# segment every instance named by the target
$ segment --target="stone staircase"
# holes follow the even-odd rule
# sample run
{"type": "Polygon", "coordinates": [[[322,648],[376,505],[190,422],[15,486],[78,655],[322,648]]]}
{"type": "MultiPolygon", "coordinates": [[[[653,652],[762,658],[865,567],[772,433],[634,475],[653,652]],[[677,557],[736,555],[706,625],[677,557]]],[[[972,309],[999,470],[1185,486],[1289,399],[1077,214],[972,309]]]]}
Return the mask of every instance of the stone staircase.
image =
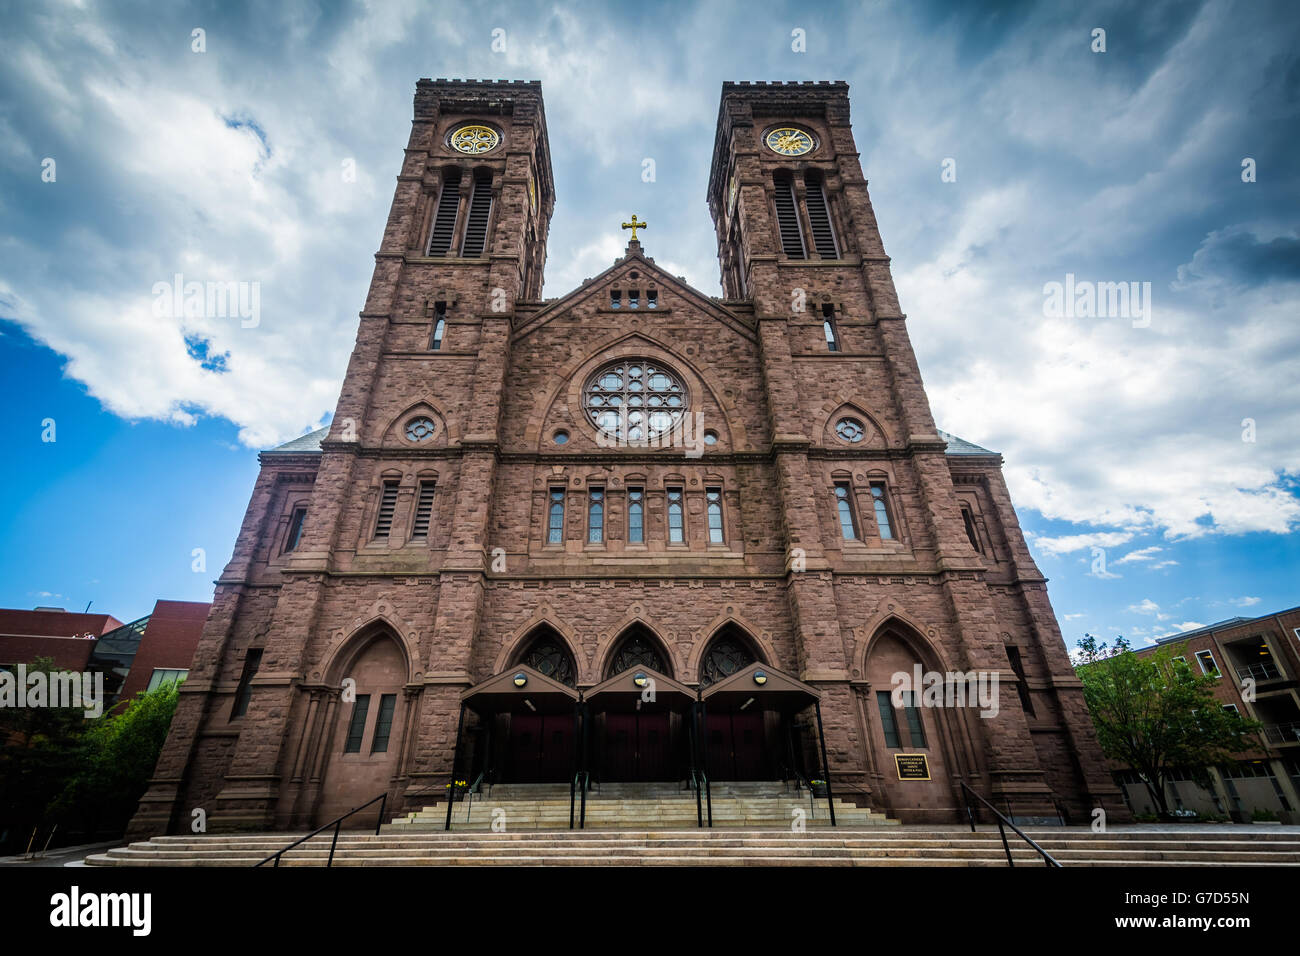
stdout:
{"type": "MultiPolygon", "coordinates": [[[[998,831],[986,827],[976,833],[956,827],[875,826],[811,830],[718,829],[467,832],[414,829],[392,825],[379,834],[346,830],[339,839],[334,866],[419,866],[442,865],[507,866],[694,866],[1007,866],[998,831]]],[[[1176,831],[1123,827],[1098,835],[1085,828],[1035,829],[1027,832],[1065,866],[1300,866],[1300,833],[1268,831],[1247,826],[1210,829],[1190,826],[1176,831]]],[[[295,840],[296,834],[256,834],[248,835],[165,836],[87,857],[86,864],[99,866],[251,866],[295,840]]],[[[328,858],[332,834],[326,831],[285,855],[281,866],[324,866],[328,858]]],[[[1012,846],[1017,865],[1042,866],[1041,859],[1026,845],[1012,846]]]]}
{"type": "MultiPolygon", "coordinates": [[[[454,831],[481,831],[493,829],[494,821],[508,830],[568,830],[570,819],[570,792],[567,784],[501,784],[456,802],[451,816],[454,831]]],[[[607,783],[587,794],[585,828],[647,830],[697,827],[696,794],[671,783],[607,783]]],[[[806,827],[830,827],[830,818],[826,798],[810,798],[807,791],[788,790],[779,782],[723,782],[711,785],[712,826],[788,829],[799,818],[806,827]]],[[[446,801],[442,801],[394,819],[385,829],[394,832],[442,831],[446,821],[446,801]]],[[[878,811],[862,808],[838,797],[835,802],[836,823],[841,826],[861,827],[898,824],[878,811]]],[[[575,825],[581,814],[581,797],[574,804],[575,825]]],[[[701,801],[707,823],[708,803],[701,801]]]]}

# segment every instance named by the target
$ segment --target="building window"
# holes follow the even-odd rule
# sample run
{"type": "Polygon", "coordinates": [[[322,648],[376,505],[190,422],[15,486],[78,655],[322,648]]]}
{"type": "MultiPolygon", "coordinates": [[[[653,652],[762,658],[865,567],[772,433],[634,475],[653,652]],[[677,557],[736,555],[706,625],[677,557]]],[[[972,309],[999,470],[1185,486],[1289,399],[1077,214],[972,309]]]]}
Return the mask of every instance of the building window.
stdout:
{"type": "Polygon", "coordinates": [[[436,430],[436,426],[432,419],[422,416],[413,419],[406,424],[405,435],[409,441],[419,443],[425,442],[433,436],[436,430]]]}
{"type": "Polygon", "coordinates": [[[598,544],[604,541],[604,489],[592,487],[589,491],[588,520],[588,543],[598,544]]]}
{"type": "Polygon", "coordinates": [[[827,304],[822,306],[823,318],[823,329],[828,351],[833,352],[841,351],[840,344],[834,320],[834,309],[832,305],[827,304]]]}
{"type": "Polygon", "coordinates": [[[805,176],[805,202],[812,234],[813,244],[821,259],[838,259],[839,255],[821,175],[818,171],[809,171],[805,176]]]}
{"type": "Polygon", "coordinates": [[[861,421],[851,417],[846,417],[841,419],[836,423],[835,432],[841,439],[849,443],[860,443],[865,435],[865,427],[861,421]]]}
{"type": "Polygon", "coordinates": [[[639,290],[633,289],[628,292],[628,308],[635,309],[639,308],[640,294],[639,290]]]}
{"type": "Polygon", "coordinates": [[[430,350],[440,350],[442,345],[446,327],[446,302],[436,302],[434,309],[434,322],[431,333],[430,344],[430,350]]]}
{"type": "Polygon", "coordinates": [[[781,245],[785,255],[792,259],[803,259],[807,257],[801,229],[799,225],[792,178],[788,172],[779,172],[774,175],[774,202],[781,245]]]}
{"type": "Polygon", "coordinates": [[[381,698],[379,711],[377,716],[373,739],[371,753],[380,753],[387,752],[395,709],[396,694],[383,694],[381,698]]]}
{"type": "Polygon", "coordinates": [[[885,486],[883,482],[874,482],[870,485],[876,520],[881,540],[892,540],[894,536],[891,524],[889,512],[886,501],[885,486]]]}
{"type": "Polygon", "coordinates": [[[628,488],[628,541],[632,543],[642,543],[644,539],[644,494],[642,488],[628,488]]]}
{"type": "Polygon", "coordinates": [[[300,542],[306,511],[306,507],[298,507],[292,512],[284,549],[286,553],[294,551],[300,542]]]}
{"type": "Polygon", "coordinates": [[[668,488],[667,493],[669,543],[684,543],[683,507],[682,502],[682,488],[668,488]]]}
{"type": "Polygon", "coordinates": [[[383,483],[377,516],[374,537],[378,539],[387,539],[390,534],[397,502],[399,483],[395,479],[383,483]]]}
{"type": "Polygon", "coordinates": [[[485,248],[492,203],[492,173],[483,169],[475,172],[473,188],[462,246],[462,256],[476,258],[482,256],[485,248]]]}
{"type": "Polygon", "coordinates": [[[648,309],[657,309],[657,290],[649,289],[646,293],[646,303],[648,309]]]}
{"type": "Polygon", "coordinates": [[[251,698],[251,681],[258,671],[263,654],[263,648],[251,648],[247,652],[236,693],[231,715],[232,720],[246,714],[251,698]]]}
{"type": "Polygon", "coordinates": [[[569,439],[569,434],[566,430],[560,429],[554,432],[553,437],[553,442],[557,445],[563,445],[567,443],[569,439]]]}
{"type": "Polygon", "coordinates": [[[435,489],[435,481],[421,481],[419,484],[414,518],[411,535],[412,540],[427,540],[429,533],[433,508],[435,489]]]}
{"type": "Polygon", "coordinates": [[[1221,676],[1211,650],[1203,650],[1195,653],[1196,658],[1204,675],[1216,678],[1221,676]]]}
{"type": "Polygon", "coordinates": [[[548,544],[559,544],[563,543],[564,520],[565,492],[563,488],[552,488],[549,494],[548,539],[548,544]]]}
{"type": "Polygon", "coordinates": [[[878,691],[876,695],[881,724],[885,739],[886,748],[901,748],[901,743],[890,691],[878,691]]]}
{"type": "Polygon", "coordinates": [[[357,695],[350,720],[344,753],[360,753],[371,695],[357,695]]]}
{"type": "Polygon", "coordinates": [[[706,499],[709,536],[710,543],[724,543],[724,536],[722,506],[722,493],[720,488],[712,487],[706,489],[706,499]]]}
{"type": "Polygon", "coordinates": [[[1229,712],[1236,717],[1240,717],[1240,711],[1236,704],[1229,703],[1229,704],[1222,705],[1222,709],[1229,712]]]}
{"type": "Polygon", "coordinates": [[[839,521],[843,540],[857,540],[858,536],[853,511],[850,486],[848,482],[837,482],[834,487],[839,521]]]}
{"type": "Polygon", "coordinates": [[[588,382],[584,391],[584,403],[589,419],[608,436],[632,442],[640,442],[667,432],[680,422],[687,407],[687,392],[679,376],[661,366],[638,359],[629,359],[609,364],[598,371],[588,382]]]}
{"type": "Polygon", "coordinates": [[[1026,681],[1022,658],[1018,647],[1007,645],[1005,649],[1009,663],[1016,677],[1016,685],[1019,698],[1024,712],[1030,717],[1036,717],[1035,711],[1026,681]]]}
{"type": "Polygon", "coordinates": [[[168,683],[178,685],[188,677],[188,669],[167,669],[155,668],[152,673],[146,690],[151,692],[168,683]]]}
{"type": "Polygon", "coordinates": [[[441,191],[435,213],[428,251],[430,257],[443,257],[449,254],[454,235],[460,196],[461,171],[458,167],[444,171],[441,191]]]}
{"type": "Polygon", "coordinates": [[[611,309],[620,309],[622,306],[622,295],[621,290],[616,289],[612,289],[610,293],[610,305],[611,309]]]}
{"type": "Polygon", "coordinates": [[[973,549],[982,554],[982,548],[980,544],[973,516],[969,508],[964,503],[961,507],[961,512],[967,537],[973,549]]]}
{"type": "Polygon", "coordinates": [[[914,749],[927,749],[927,743],[919,708],[917,704],[917,692],[913,691],[903,691],[904,707],[908,728],[911,746],[914,749]]]}

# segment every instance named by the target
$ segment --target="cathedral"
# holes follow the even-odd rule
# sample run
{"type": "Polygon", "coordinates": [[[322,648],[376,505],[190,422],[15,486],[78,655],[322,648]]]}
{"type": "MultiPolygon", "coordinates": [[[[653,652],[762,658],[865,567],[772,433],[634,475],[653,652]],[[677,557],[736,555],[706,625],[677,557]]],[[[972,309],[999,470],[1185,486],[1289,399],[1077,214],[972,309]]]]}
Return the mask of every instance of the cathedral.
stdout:
{"type": "Polygon", "coordinates": [[[328,427],[267,451],[159,762],[130,829],[133,835],[188,831],[200,810],[211,831],[316,827],[383,793],[390,817],[498,784],[563,786],[597,794],[604,784],[658,783],[694,802],[702,789],[742,780],[757,788],[806,787],[913,824],[963,821],[966,787],[1023,821],[1087,823],[1098,806],[1120,820],[1127,812],[1104,764],[1045,586],[1018,524],[996,453],[940,431],[932,417],[852,136],[847,83],[723,83],[707,192],[720,258],[722,298],[704,294],[656,265],[645,224],[632,216],[625,255],[559,298],[542,298],[548,227],[557,201],[540,83],[419,80],[412,127],[336,411],[328,427]],[[978,681],[992,697],[922,693],[922,683],[948,690],[978,681]]]}

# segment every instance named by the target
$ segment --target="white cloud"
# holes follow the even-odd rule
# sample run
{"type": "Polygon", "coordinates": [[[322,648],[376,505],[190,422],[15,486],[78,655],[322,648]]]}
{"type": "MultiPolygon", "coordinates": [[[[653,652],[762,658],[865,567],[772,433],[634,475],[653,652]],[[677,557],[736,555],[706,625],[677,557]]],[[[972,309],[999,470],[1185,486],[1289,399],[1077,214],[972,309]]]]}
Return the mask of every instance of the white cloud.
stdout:
{"type": "Polygon", "coordinates": [[[1159,605],[1154,602],[1151,599],[1147,598],[1138,604],[1128,606],[1128,610],[1135,613],[1148,614],[1156,614],[1159,610],[1159,605]]]}
{"type": "Polygon", "coordinates": [[[1031,542],[1036,549],[1053,556],[1071,553],[1096,547],[1105,548],[1121,545],[1132,539],[1133,534],[1129,532],[1098,532],[1051,537],[1045,536],[1033,537],[1031,542]]]}

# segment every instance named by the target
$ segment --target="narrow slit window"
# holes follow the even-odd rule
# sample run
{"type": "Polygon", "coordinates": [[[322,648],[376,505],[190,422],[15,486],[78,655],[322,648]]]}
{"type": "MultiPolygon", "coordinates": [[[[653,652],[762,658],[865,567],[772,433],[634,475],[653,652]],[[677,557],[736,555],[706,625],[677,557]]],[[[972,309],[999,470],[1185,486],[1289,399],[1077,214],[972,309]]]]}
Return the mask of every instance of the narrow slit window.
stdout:
{"type": "Polygon", "coordinates": [[[834,488],[839,521],[843,540],[857,540],[858,536],[853,512],[851,490],[847,482],[835,483],[834,488]]]}
{"type": "Polygon", "coordinates": [[[374,535],[376,539],[387,539],[391,532],[397,502],[399,483],[394,480],[384,482],[382,488],[374,535]]]}
{"type": "Polygon", "coordinates": [[[548,544],[563,544],[565,491],[561,488],[551,489],[549,496],[550,500],[548,519],[548,544]]]}
{"type": "Polygon", "coordinates": [[[377,715],[372,745],[371,753],[382,753],[387,752],[394,717],[396,694],[385,694],[381,696],[379,711],[377,715]]]}
{"type": "Polygon", "coordinates": [[[841,351],[839,338],[834,317],[834,307],[828,304],[823,306],[823,329],[828,351],[833,352],[841,351]]]}
{"type": "Polygon", "coordinates": [[[355,700],[349,725],[344,753],[360,753],[370,702],[370,695],[358,695],[355,700]]]}
{"type": "Polygon", "coordinates": [[[902,748],[894,709],[890,692],[886,691],[877,691],[876,696],[886,747],[892,749],[902,748]]]}
{"type": "Polygon", "coordinates": [[[644,539],[644,494],[641,488],[628,488],[628,541],[632,543],[642,543],[644,539]]]}
{"type": "Polygon", "coordinates": [[[412,540],[427,540],[431,524],[436,483],[432,481],[422,481],[419,485],[414,519],[412,527],[412,540]]]}
{"type": "Polygon", "coordinates": [[[588,517],[588,543],[598,544],[604,542],[604,502],[605,494],[603,488],[589,488],[588,517]]]}
{"type": "Polygon", "coordinates": [[[907,721],[911,747],[915,749],[927,749],[926,738],[919,708],[917,704],[917,692],[908,690],[904,695],[904,707],[907,721]]]}
{"type": "Polygon", "coordinates": [[[963,505],[961,509],[965,530],[969,541],[973,549],[982,554],[982,548],[979,542],[977,531],[973,516],[969,508],[963,505]]]}
{"type": "Polygon", "coordinates": [[[296,550],[301,538],[306,512],[306,508],[300,507],[293,510],[284,549],[286,553],[296,550]]]}
{"type": "Polygon", "coordinates": [[[263,654],[263,648],[252,648],[247,652],[236,693],[231,719],[241,717],[246,714],[251,698],[251,681],[258,671],[263,654]]]}
{"type": "Polygon", "coordinates": [[[706,488],[706,495],[707,513],[710,543],[724,543],[724,537],[722,507],[722,493],[720,488],[706,488]]]}
{"type": "Polygon", "coordinates": [[[446,328],[446,302],[436,302],[434,308],[434,320],[430,340],[430,350],[441,350],[446,328]]]}
{"type": "Polygon", "coordinates": [[[871,483],[871,492],[878,531],[881,540],[890,540],[894,538],[888,507],[886,502],[885,485],[879,482],[871,483]]]}
{"type": "Polygon", "coordinates": [[[669,543],[684,543],[684,534],[682,490],[678,488],[669,488],[667,491],[669,543]]]}

